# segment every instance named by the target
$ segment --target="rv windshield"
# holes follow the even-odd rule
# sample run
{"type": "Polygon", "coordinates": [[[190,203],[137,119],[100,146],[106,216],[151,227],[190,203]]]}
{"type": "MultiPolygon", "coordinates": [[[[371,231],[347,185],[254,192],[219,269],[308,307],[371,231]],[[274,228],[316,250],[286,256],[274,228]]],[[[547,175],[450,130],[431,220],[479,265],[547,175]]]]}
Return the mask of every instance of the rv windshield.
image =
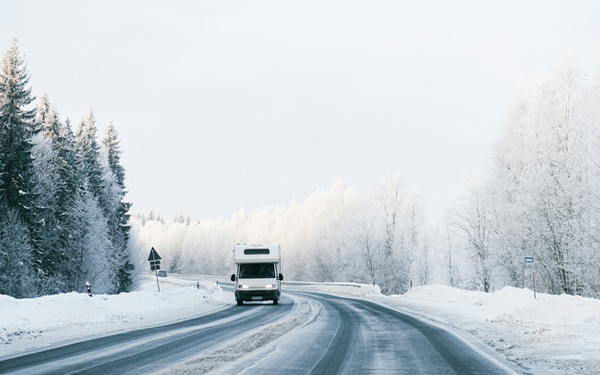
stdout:
{"type": "Polygon", "coordinates": [[[275,278],[275,271],[274,264],[270,263],[259,263],[255,264],[241,264],[239,271],[239,279],[264,278],[275,278]]]}

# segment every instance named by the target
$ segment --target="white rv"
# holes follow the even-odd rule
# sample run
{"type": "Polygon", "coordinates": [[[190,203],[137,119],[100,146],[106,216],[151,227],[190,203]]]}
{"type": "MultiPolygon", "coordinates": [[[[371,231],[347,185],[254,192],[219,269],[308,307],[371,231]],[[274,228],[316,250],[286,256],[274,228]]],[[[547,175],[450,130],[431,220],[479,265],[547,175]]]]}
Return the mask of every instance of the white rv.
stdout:
{"type": "Polygon", "coordinates": [[[281,294],[281,282],[283,279],[281,272],[281,262],[280,245],[236,245],[234,248],[234,261],[237,267],[236,273],[231,276],[231,280],[235,283],[235,298],[238,305],[242,305],[244,301],[255,301],[272,300],[274,305],[277,305],[281,294]]]}

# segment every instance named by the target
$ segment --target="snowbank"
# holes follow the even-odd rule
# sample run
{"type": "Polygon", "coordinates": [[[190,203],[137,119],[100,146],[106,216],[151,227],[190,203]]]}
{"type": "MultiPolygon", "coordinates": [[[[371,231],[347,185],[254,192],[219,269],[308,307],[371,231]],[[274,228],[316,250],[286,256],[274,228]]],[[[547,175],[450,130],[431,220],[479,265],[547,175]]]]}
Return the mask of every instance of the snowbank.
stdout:
{"type": "Polygon", "coordinates": [[[285,281],[282,284],[282,288],[287,288],[307,290],[322,292],[339,293],[350,294],[354,296],[363,296],[380,295],[380,287],[376,285],[375,286],[366,284],[352,283],[329,282],[325,283],[307,282],[285,281]]]}
{"type": "Polygon", "coordinates": [[[90,297],[84,293],[69,293],[30,299],[17,299],[0,294],[0,354],[0,358],[8,355],[58,343],[65,343],[86,336],[92,336],[129,329],[144,327],[178,320],[212,311],[230,305],[232,301],[231,293],[223,292],[214,281],[189,281],[170,278],[160,278],[161,293],[157,291],[156,277],[144,275],[137,291],[115,295],[94,295],[90,297]]]}

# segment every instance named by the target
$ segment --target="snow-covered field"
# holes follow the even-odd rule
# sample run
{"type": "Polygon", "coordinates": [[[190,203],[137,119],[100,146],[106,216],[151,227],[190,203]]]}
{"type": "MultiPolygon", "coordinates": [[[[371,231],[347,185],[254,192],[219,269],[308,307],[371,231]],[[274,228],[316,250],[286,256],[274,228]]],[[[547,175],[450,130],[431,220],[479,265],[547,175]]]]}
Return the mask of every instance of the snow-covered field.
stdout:
{"type": "MultiPolygon", "coordinates": [[[[377,288],[355,284],[314,284],[300,283],[289,287],[331,292],[372,300],[452,328],[460,336],[475,343],[482,342],[508,359],[519,364],[525,373],[538,374],[600,374],[600,300],[565,295],[557,296],[538,294],[535,300],[532,291],[507,287],[492,294],[460,290],[444,286],[419,287],[402,296],[381,296],[377,288]]],[[[199,281],[199,290],[197,282],[170,277],[161,279],[161,293],[157,292],[155,277],[145,276],[136,291],[115,296],[95,295],[91,298],[86,294],[71,293],[32,299],[19,300],[0,295],[0,359],[16,353],[26,352],[50,345],[72,342],[83,338],[174,321],[223,308],[233,303],[232,293],[223,291],[214,281],[199,281]]]]}

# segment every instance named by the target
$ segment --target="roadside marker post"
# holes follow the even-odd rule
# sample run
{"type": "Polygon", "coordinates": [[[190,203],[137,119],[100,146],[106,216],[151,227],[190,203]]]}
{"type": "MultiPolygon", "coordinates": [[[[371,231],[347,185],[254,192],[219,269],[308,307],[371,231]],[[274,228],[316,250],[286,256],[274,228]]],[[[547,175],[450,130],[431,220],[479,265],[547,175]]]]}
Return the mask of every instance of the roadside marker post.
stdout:
{"type": "Polygon", "coordinates": [[[158,270],[160,270],[160,263],[161,257],[157,252],[152,246],[148,260],[150,263],[150,267],[151,271],[155,271],[155,273],[157,284],[158,291],[160,292],[160,288],[158,276],[158,270]]]}
{"type": "Polygon", "coordinates": [[[533,279],[533,299],[537,299],[537,296],[535,292],[535,272],[533,272],[532,271],[531,276],[533,279]]]}
{"type": "MultiPolygon", "coordinates": [[[[533,264],[534,262],[534,257],[530,256],[526,256],[525,258],[524,256],[523,269],[523,288],[525,288],[525,264],[533,264]]],[[[535,274],[533,270],[532,272],[532,278],[534,295],[534,299],[537,299],[536,293],[535,274]]]]}

